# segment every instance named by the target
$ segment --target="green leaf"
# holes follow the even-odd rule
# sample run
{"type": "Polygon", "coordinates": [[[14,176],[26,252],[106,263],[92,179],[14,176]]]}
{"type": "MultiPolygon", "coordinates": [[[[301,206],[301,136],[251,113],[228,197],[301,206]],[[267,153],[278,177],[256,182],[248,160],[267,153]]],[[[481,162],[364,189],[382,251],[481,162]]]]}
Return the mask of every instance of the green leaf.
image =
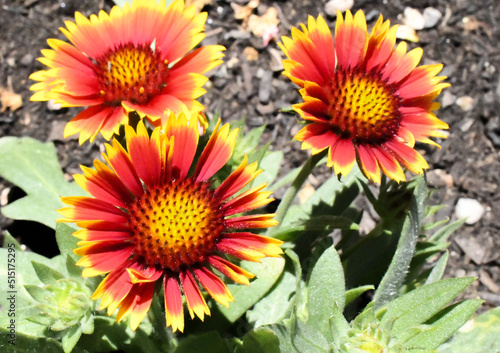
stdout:
{"type": "Polygon", "coordinates": [[[84,317],[84,318],[81,319],[80,326],[82,333],[87,334],[92,334],[94,331],[94,317],[91,312],[87,312],[84,317]]]}
{"type": "Polygon", "coordinates": [[[82,271],[81,267],[76,266],[76,262],[71,255],[67,255],[66,258],[66,268],[68,272],[69,275],[74,278],[78,278],[78,279],[82,278],[82,271]]]}
{"type": "Polygon", "coordinates": [[[67,353],[71,352],[76,345],[82,334],[82,331],[78,325],[74,325],[63,332],[62,341],[62,346],[65,353],[67,353]]]}
{"type": "Polygon", "coordinates": [[[3,137],[0,141],[0,175],[18,186],[26,192],[26,196],[2,208],[2,212],[5,216],[13,219],[35,221],[55,229],[56,221],[60,216],[56,211],[64,206],[59,196],[70,196],[85,195],[85,191],[80,188],[76,183],[69,183],[65,180],[58,161],[56,151],[52,143],[42,143],[31,138],[3,137]]]}
{"type": "MultiPolygon", "coordinates": [[[[243,134],[243,128],[240,128],[239,134],[236,142],[235,147],[233,154],[229,163],[234,165],[238,165],[242,160],[244,155],[248,155],[249,161],[254,161],[257,159],[253,159],[253,155],[257,152],[257,148],[259,144],[262,134],[265,129],[265,125],[257,128],[252,129],[245,134],[243,134]]],[[[263,157],[262,155],[259,159],[263,157]]]]}
{"type": "Polygon", "coordinates": [[[24,285],[24,287],[28,292],[32,298],[39,302],[43,302],[46,294],[47,294],[46,290],[44,288],[34,285],[24,285]]]}
{"type": "Polygon", "coordinates": [[[2,326],[0,329],[0,334],[2,338],[0,341],[0,351],[4,353],[26,353],[39,352],[62,353],[64,352],[60,343],[52,338],[44,337],[34,337],[18,331],[15,334],[15,344],[10,344],[9,339],[11,338],[9,330],[2,326]]]}
{"type": "MultiPolygon", "coordinates": [[[[43,264],[51,268],[57,268],[62,265],[60,257],[49,259],[32,252],[15,251],[16,280],[12,289],[17,291],[16,296],[16,303],[17,333],[24,333],[31,336],[43,336],[44,327],[25,320],[29,312],[36,303],[24,286],[27,285],[33,285],[38,286],[43,285],[30,262],[34,261],[43,264]]],[[[6,312],[10,306],[7,294],[0,297],[0,327],[6,327],[9,321],[9,318],[6,312]]],[[[0,266],[0,278],[8,278],[8,266],[0,266]]],[[[0,251],[0,258],[8,259],[8,249],[1,248],[0,251]]]]}
{"type": "Polygon", "coordinates": [[[301,220],[284,227],[280,227],[277,231],[273,233],[273,237],[285,241],[290,241],[305,232],[311,232],[316,231],[320,232],[329,231],[336,229],[355,230],[359,230],[359,225],[354,222],[347,217],[339,216],[319,215],[321,216],[313,216],[307,219],[301,220]]]}
{"type": "Polygon", "coordinates": [[[425,283],[426,284],[434,283],[435,282],[440,281],[444,273],[447,263],[449,255],[449,251],[446,251],[435,264],[432,269],[425,283]]]}
{"type": "Polygon", "coordinates": [[[181,341],[177,347],[174,352],[177,353],[191,353],[195,352],[212,353],[230,353],[229,349],[224,341],[216,331],[212,331],[199,335],[192,335],[181,341]]]}
{"type": "Polygon", "coordinates": [[[292,170],[289,173],[284,176],[280,178],[273,184],[267,188],[269,190],[274,192],[281,187],[287,184],[292,182],[297,176],[302,168],[296,168],[292,170]]]}
{"type": "Polygon", "coordinates": [[[56,283],[56,281],[65,277],[64,275],[41,263],[35,262],[37,261],[31,261],[32,265],[38,277],[42,283],[47,284],[51,284],[56,283]]]}
{"type": "Polygon", "coordinates": [[[243,339],[242,345],[236,349],[235,353],[280,353],[280,343],[279,339],[270,328],[266,327],[261,327],[246,334],[243,339]]]}
{"type": "Polygon", "coordinates": [[[3,232],[4,237],[3,248],[13,248],[17,251],[23,251],[20,245],[15,238],[11,236],[11,235],[8,231],[4,231],[6,232],[3,232]]]}
{"type": "Polygon", "coordinates": [[[278,174],[283,158],[283,151],[275,151],[269,153],[263,157],[258,167],[264,171],[256,177],[252,184],[253,185],[257,186],[265,183],[269,186],[274,181],[278,174]]]}
{"type": "Polygon", "coordinates": [[[358,180],[357,178],[360,174],[359,169],[354,168],[352,172],[340,182],[335,174],[321,185],[309,199],[302,205],[293,205],[288,211],[280,226],[281,227],[295,223],[300,220],[309,218],[309,215],[341,215],[349,205],[352,200],[359,194],[358,180]]]}
{"type": "Polygon", "coordinates": [[[242,267],[248,271],[256,275],[256,279],[250,283],[250,286],[235,284],[229,284],[228,287],[235,300],[229,304],[228,308],[219,304],[217,304],[219,310],[226,319],[230,322],[234,322],[240,317],[261,298],[266,294],[280,276],[283,270],[285,262],[283,258],[264,258],[261,263],[256,263],[248,262],[242,263],[242,267]]]}
{"type": "Polygon", "coordinates": [[[460,329],[454,334],[450,341],[442,345],[438,349],[439,353],[451,353],[474,352],[495,353],[500,352],[500,307],[497,307],[482,314],[474,319],[469,321],[460,329]]]}
{"type": "Polygon", "coordinates": [[[287,271],[283,271],[281,276],[267,295],[256,303],[253,308],[246,313],[247,320],[256,327],[277,322],[286,312],[289,306],[291,294],[296,291],[296,279],[294,275],[287,271]]]}
{"type": "Polygon", "coordinates": [[[474,281],[474,278],[454,278],[443,280],[420,287],[390,302],[386,306],[387,310],[381,321],[382,324],[393,322],[391,333],[397,335],[410,327],[424,323],[441,310],[447,304],[474,281]]]}
{"type": "Polygon", "coordinates": [[[405,342],[405,346],[414,348],[435,349],[444,342],[466,322],[472,316],[483,301],[479,299],[472,299],[455,304],[447,308],[433,318],[428,322],[424,331],[418,334],[409,340],[405,342]]]}
{"type": "Polygon", "coordinates": [[[375,289],[373,285],[366,285],[364,286],[357,287],[351,289],[346,292],[346,301],[345,306],[349,305],[351,303],[361,295],[367,291],[375,289]]]}
{"type": "Polygon", "coordinates": [[[292,330],[292,342],[295,347],[299,352],[315,353],[326,353],[330,352],[330,347],[327,341],[323,335],[315,327],[307,325],[299,320],[297,320],[292,330]]]}
{"type": "Polygon", "coordinates": [[[419,235],[420,225],[420,221],[425,209],[424,204],[427,194],[427,190],[425,186],[423,178],[418,178],[417,186],[415,188],[414,195],[410,203],[409,211],[405,218],[395,253],[388,269],[381,281],[375,293],[374,299],[375,303],[375,310],[379,309],[386,303],[392,300],[398,296],[413,256],[419,235]]]}
{"type": "Polygon", "coordinates": [[[283,324],[273,324],[266,327],[274,332],[275,336],[279,339],[279,346],[280,352],[285,353],[283,352],[290,353],[303,353],[302,351],[298,351],[292,342],[291,334],[289,328],[283,324]]]}
{"type": "Polygon", "coordinates": [[[82,335],[77,346],[84,348],[90,352],[108,352],[120,349],[129,344],[130,344],[131,338],[129,334],[127,326],[128,322],[123,321],[117,324],[115,319],[101,316],[96,316],[94,320],[95,329],[93,334],[89,335],[82,335]]]}
{"type": "Polygon", "coordinates": [[[441,228],[432,235],[429,239],[429,241],[437,243],[446,242],[448,239],[448,237],[464,224],[466,219],[461,219],[447,225],[441,228]]]}
{"type": "Polygon", "coordinates": [[[80,258],[72,251],[77,248],[78,239],[72,235],[77,230],[64,223],[57,223],[56,228],[56,241],[58,245],[60,251],[63,256],[69,256],[76,261],[80,258]]]}
{"type": "Polygon", "coordinates": [[[332,246],[324,252],[315,264],[307,283],[308,291],[308,297],[307,308],[309,313],[308,322],[309,325],[323,334],[327,339],[331,340],[331,333],[329,329],[329,320],[332,311],[335,305],[342,311],[345,304],[345,287],[344,274],[341,262],[335,247],[332,246]]]}
{"type": "Polygon", "coordinates": [[[350,327],[342,312],[336,304],[332,310],[332,314],[329,320],[329,324],[332,337],[332,341],[337,347],[340,346],[342,339],[347,333],[350,327]]]}

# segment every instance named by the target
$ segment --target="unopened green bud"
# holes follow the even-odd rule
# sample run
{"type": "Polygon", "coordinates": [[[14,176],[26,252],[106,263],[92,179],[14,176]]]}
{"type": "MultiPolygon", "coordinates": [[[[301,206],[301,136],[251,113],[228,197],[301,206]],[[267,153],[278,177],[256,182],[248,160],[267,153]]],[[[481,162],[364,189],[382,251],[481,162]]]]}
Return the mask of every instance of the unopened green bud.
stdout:
{"type": "Polygon", "coordinates": [[[60,279],[52,283],[42,287],[30,286],[26,286],[26,288],[34,299],[38,301],[37,307],[39,314],[35,317],[31,317],[30,320],[50,326],[53,331],[60,331],[72,326],[78,324],[81,320],[91,308],[90,291],[84,284],[72,279],[60,279]]]}

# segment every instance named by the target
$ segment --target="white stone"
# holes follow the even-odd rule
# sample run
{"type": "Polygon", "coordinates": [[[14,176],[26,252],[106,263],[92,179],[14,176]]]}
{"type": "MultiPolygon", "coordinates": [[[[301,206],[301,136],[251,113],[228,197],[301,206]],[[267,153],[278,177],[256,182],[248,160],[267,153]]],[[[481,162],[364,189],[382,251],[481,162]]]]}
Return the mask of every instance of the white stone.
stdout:
{"type": "Polygon", "coordinates": [[[407,26],[416,30],[420,30],[424,28],[425,24],[425,20],[423,15],[416,9],[410,7],[406,7],[404,11],[404,14],[403,23],[407,26]]]}
{"type": "Polygon", "coordinates": [[[344,11],[349,10],[353,7],[354,3],[354,0],[331,0],[326,3],[325,7],[325,11],[327,15],[334,17],[336,16],[337,10],[341,12],[346,12],[344,11]]]}
{"type": "Polygon", "coordinates": [[[456,96],[451,93],[447,90],[445,90],[442,96],[441,100],[441,104],[443,108],[445,108],[452,105],[456,102],[456,96]]]}
{"type": "Polygon", "coordinates": [[[462,96],[457,99],[455,103],[464,111],[469,111],[473,109],[475,102],[475,101],[472,97],[468,96],[462,96]]]}
{"type": "Polygon", "coordinates": [[[400,39],[416,43],[419,41],[419,37],[416,33],[415,29],[406,25],[400,25],[397,30],[396,35],[397,38],[400,39]]]}
{"type": "Polygon", "coordinates": [[[485,208],[481,204],[480,202],[475,199],[465,198],[460,198],[457,203],[455,207],[455,216],[459,219],[466,218],[465,223],[470,225],[475,223],[479,221],[485,212],[485,208]]]}
{"type": "Polygon", "coordinates": [[[431,28],[437,25],[442,16],[441,12],[435,8],[431,7],[426,7],[428,8],[425,8],[423,13],[424,21],[424,28],[431,28]]]}
{"type": "Polygon", "coordinates": [[[61,109],[61,104],[59,103],[55,103],[55,100],[49,100],[47,103],[47,109],[52,111],[56,111],[61,109]]]}

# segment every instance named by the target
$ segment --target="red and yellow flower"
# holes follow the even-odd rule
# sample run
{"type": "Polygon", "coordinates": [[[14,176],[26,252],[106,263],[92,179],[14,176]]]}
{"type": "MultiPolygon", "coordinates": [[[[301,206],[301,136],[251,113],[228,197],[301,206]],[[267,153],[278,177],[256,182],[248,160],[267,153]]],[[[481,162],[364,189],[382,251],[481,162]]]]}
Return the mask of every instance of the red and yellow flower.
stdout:
{"type": "Polygon", "coordinates": [[[272,202],[269,191],[262,191],[266,185],[257,186],[237,194],[261,172],[255,163],[247,164],[247,159],[215,189],[210,178],[227,163],[234,150],[237,130],[230,131],[228,123],[219,129],[219,122],[197,162],[193,173],[189,173],[197,149],[199,136],[197,120],[186,111],[177,116],[172,113],[167,121],[164,134],[157,126],[150,138],[143,122],[139,123],[137,133],[129,126],[125,127],[127,151],[114,138],[103,156],[108,165],[96,160],[94,164],[95,170],[82,166],[83,175],[75,175],[76,182],[92,196],[86,197],[63,197],[63,201],[70,206],[59,211],[64,217],[60,222],[75,222],[81,229],[73,234],[80,239],[75,254],[83,256],[76,264],[84,267],[83,276],[88,277],[109,273],[93,294],[92,299],[101,298],[100,309],[107,308],[109,316],[118,308],[117,321],[131,314],[130,327],[135,330],[146,314],[151,304],[156,282],[163,281],[165,301],[166,323],[174,330],[183,331],[184,323],[182,292],[191,318],[197,316],[202,320],[210,311],[200,290],[199,285],[219,303],[226,306],[234,299],[225,284],[212,270],[216,270],[236,282],[248,285],[253,275],[231,262],[230,258],[258,262],[266,256],[276,257],[281,254],[281,241],[255,234],[247,230],[275,226],[274,214],[239,215],[272,202]]]}
{"type": "Polygon", "coordinates": [[[334,168],[336,174],[348,175],[356,161],[367,178],[380,182],[380,170],[395,181],[406,180],[401,165],[415,173],[422,173],[428,166],[425,160],[414,148],[415,141],[438,145],[428,137],[447,137],[440,129],[447,129],[448,125],[437,118],[433,112],[440,106],[434,100],[448,84],[440,82],[446,77],[436,76],[442,69],[442,64],[417,66],[422,56],[422,49],[417,48],[407,52],[407,44],[403,41],[395,47],[397,26],[390,27],[390,22],[380,17],[369,35],[363,11],[358,11],[354,16],[347,10],[344,21],[342,14],[338,12],[334,39],[323,17],[309,18],[307,27],[301,23],[301,30],[292,28],[292,38],[282,37],[283,43],[280,47],[289,59],[283,61],[286,76],[301,88],[300,93],[304,101],[292,107],[307,123],[294,137],[302,143],[302,149],[310,149],[314,155],[328,149],[327,165],[334,168]]]}
{"type": "Polygon", "coordinates": [[[202,111],[203,107],[196,99],[205,93],[203,86],[208,79],[203,74],[221,63],[223,46],[211,45],[192,50],[205,37],[204,29],[207,13],[196,14],[195,6],[185,7],[183,0],[176,0],[167,8],[164,1],[148,0],[135,0],[131,6],[126,3],[123,9],[117,6],[113,7],[108,15],[104,10],[88,19],[77,11],[75,15],[75,23],[67,20],[61,30],[72,44],[49,38],[48,43],[52,49],[42,50],[43,57],[38,60],[50,69],[33,73],[30,78],[39,82],[30,87],[35,92],[30,100],[37,101],[53,100],[65,107],[88,107],[69,122],[64,131],[65,137],[79,133],[80,144],[88,139],[92,142],[99,132],[108,140],[117,132],[121,124],[128,124],[128,112],[137,112],[142,118],[146,116],[155,125],[164,124],[170,110],[178,114],[184,105],[192,112],[202,111]]]}

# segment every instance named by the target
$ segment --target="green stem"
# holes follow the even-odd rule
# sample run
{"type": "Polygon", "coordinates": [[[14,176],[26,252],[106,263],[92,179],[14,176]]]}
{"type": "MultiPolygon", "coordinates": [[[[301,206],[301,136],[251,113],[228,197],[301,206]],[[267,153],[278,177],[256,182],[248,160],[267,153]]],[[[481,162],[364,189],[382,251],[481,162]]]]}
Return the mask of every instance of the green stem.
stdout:
{"type": "Polygon", "coordinates": [[[153,326],[154,332],[156,332],[158,337],[159,345],[163,351],[167,352],[173,350],[173,348],[177,346],[178,343],[176,338],[171,329],[166,327],[166,324],[164,310],[161,304],[160,300],[163,296],[162,290],[156,292],[154,296],[152,301],[151,306],[149,313],[150,319],[153,326]]]}
{"type": "MultiPolygon", "coordinates": [[[[277,216],[274,218],[281,224],[286,214],[297,194],[300,189],[314,168],[321,159],[327,154],[327,150],[322,151],[324,152],[310,156],[306,162],[305,162],[300,171],[290,186],[285,193],[277,209],[277,216]]],[[[279,229],[279,225],[278,227],[272,228],[268,231],[268,234],[272,234],[279,229]]]]}

